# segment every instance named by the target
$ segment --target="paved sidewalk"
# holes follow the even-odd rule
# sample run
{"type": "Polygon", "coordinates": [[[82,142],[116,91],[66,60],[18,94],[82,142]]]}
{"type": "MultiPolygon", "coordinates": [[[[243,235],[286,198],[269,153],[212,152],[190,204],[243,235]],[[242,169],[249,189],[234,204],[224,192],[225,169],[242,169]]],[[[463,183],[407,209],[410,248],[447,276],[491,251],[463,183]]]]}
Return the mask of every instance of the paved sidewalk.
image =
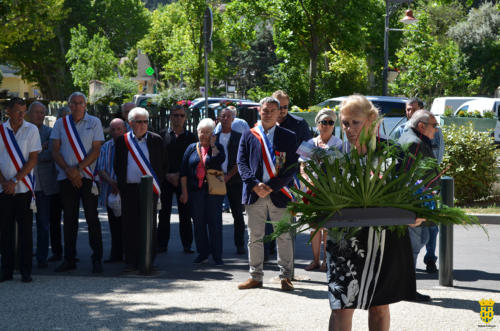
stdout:
{"type": "MultiPolygon", "coordinates": [[[[121,264],[104,265],[104,273],[97,277],[91,274],[90,255],[85,223],[81,222],[77,253],[81,260],[76,271],[61,275],[51,271],[57,264],[51,264],[49,270],[34,269],[34,283],[22,284],[17,274],[14,281],[0,284],[0,330],[92,330],[135,330],[140,329],[177,330],[326,330],[330,312],[326,293],[325,274],[321,272],[307,272],[303,270],[311,256],[310,246],[306,246],[308,235],[298,235],[296,246],[296,277],[304,280],[295,282],[296,291],[283,293],[275,280],[278,270],[274,261],[265,265],[264,289],[239,291],[236,287],[238,283],[248,278],[247,256],[236,255],[233,240],[232,217],[224,213],[224,255],[226,266],[217,267],[211,263],[199,266],[192,266],[193,255],[184,254],[178,236],[178,225],[176,216],[172,228],[168,254],[159,254],[156,263],[160,271],[151,277],[120,275],[121,264]]],[[[417,286],[420,292],[432,296],[432,302],[425,304],[402,302],[391,305],[391,330],[483,330],[486,325],[479,318],[480,307],[477,301],[483,298],[497,301],[494,310],[497,315],[489,325],[495,329],[500,327],[500,225],[486,225],[490,236],[489,242],[483,231],[474,227],[468,230],[461,227],[455,227],[455,288],[438,287],[437,274],[430,275],[423,272],[422,253],[417,264],[417,286]]],[[[353,330],[367,330],[367,311],[357,311],[354,316],[353,330]]],[[[102,217],[105,242],[105,258],[109,253],[109,240],[108,225],[102,217]]]]}

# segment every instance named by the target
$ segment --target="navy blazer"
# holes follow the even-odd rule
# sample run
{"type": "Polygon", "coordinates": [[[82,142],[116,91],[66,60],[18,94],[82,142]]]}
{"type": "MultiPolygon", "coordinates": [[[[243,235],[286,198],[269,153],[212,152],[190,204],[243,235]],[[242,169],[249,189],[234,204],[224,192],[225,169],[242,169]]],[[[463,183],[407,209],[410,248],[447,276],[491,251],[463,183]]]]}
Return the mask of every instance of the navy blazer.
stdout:
{"type": "MultiPolygon", "coordinates": [[[[236,131],[231,130],[231,132],[227,147],[228,155],[226,156],[228,160],[227,170],[228,172],[236,165],[237,161],[237,157],[240,140],[242,135],[236,131]]],[[[241,183],[241,177],[237,171],[226,184],[232,184],[241,183]]],[[[216,134],[216,143],[220,143],[220,136],[221,132],[216,134]]]]}
{"type": "MultiPolygon", "coordinates": [[[[254,186],[262,182],[263,172],[263,166],[262,151],[260,141],[249,131],[244,132],[240,142],[237,161],[239,172],[243,182],[242,204],[252,204],[256,202],[259,197],[253,190],[254,186]]],[[[293,177],[297,171],[297,166],[298,156],[296,153],[296,137],[295,133],[276,125],[273,141],[273,149],[277,152],[285,152],[285,163],[279,171],[277,176],[264,183],[272,188],[273,192],[270,195],[272,201],[275,206],[279,208],[285,208],[290,199],[279,190],[283,187],[292,183],[293,177]]]]}
{"type": "Polygon", "coordinates": [[[296,134],[297,142],[297,146],[300,146],[301,143],[305,141],[309,141],[312,137],[311,131],[308,124],[304,119],[294,115],[288,113],[284,121],[279,126],[290,130],[296,134]]]}
{"type": "MultiPolygon", "coordinates": [[[[184,154],[180,168],[180,177],[187,177],[187,187],[188,191],[196,191],[201,190],[198,186],[198,181],[196,177],[196,170],[200,160],[197,150],[196,145],[199,143],[191,143],[187,148],[184,154]]],[[[225,159],[225,155],[224,148],[220,144],[216,143],[215,144],[219,152],[216,156],[212,157],[212,148],[210,147],[207,155],[205,165],[207,169],[211,169],[222,170],[221,166],[225,159]]],[[[207,184],[203,183],[202,189],[207,188],[207,184]]],[[[201,152],[201,146],[200,149],[201,152]]]]}

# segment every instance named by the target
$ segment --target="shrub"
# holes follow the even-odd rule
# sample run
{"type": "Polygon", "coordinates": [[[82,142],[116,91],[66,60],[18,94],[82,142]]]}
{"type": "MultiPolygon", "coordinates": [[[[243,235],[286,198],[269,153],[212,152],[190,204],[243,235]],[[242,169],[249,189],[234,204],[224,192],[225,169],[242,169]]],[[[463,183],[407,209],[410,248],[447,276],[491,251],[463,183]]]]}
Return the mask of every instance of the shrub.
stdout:
{"type": "Polygon", "coordinates": [[[444,167],[450,167],[446,174],[454,178],[455,184],[455,197],[460,205],[489,196],[492,192],[492,187],[496,180],[497,159],[497,150],[490,132],[480,132],[475,130],[470,122],[468,126],[457,126],[453,125],[443,127],[443,132],[445,143],[445,154],[443,160],[444,167]]]}
{"type": "Polygon", "coordinates": [[[177,104],[178,101],[185,100],[192,100],[200,96],[199,91],[189,88],[167,88],[159,93],[159,95],[153,102],[162,107],[170,109],[172,107],[177,104]]]}

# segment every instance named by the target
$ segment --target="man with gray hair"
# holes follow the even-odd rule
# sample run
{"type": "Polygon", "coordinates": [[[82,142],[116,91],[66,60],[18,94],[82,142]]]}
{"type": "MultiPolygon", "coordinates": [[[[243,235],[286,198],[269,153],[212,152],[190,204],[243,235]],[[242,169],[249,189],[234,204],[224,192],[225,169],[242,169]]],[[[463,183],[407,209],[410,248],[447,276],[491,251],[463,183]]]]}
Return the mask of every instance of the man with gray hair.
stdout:
{"type": "MultiPolygon", "coordinates": [[[[274,222],[280,221],[286,211],[286,207],[291,198],[290,191],[286,188],[297,171],[296,137],[294,132],[276,125],[280,110],[280,103],[276,98],[268,97],[261,100],[259,112],[262,119],[257,126],[244,133],[240,141],[237,160],[238,169],[243,182],[243,195],[242,200],[248,215],[248,226],[249,238],[248,243],[250,274],[250,278],[238,286],[239,290],[262,287],[264,254],[263,238],[265,233],[265,225],[268,218],[274,222]]],[[[292,282],[293,256],[292,239],[290,234],[283,234],[277,239],[278,251],[278,264],[280,268],[281,290],[290,291],[294,289],[292,282]]]]}
{"type": "MultiPolygon", "coordinates": [[[[431,141],[434,137],[438,129],[438,124],[436,119],[433,114],[426,110],[417,110],[411,117],[408,124],[409,129],[404,132],[397,142],[402,146],[407,146],[409,153],[416,156],[420,155],[424,158],[435,158],[432,148],[431,141]]],[[[412,247],[415,267],[418,254],[421,249],[428,242],[430,235],[429,229],[434,225],[430,222],[426,224],[416,227],[410,227],[409,231],[412,247]]],[[[430,301],[430,297],[416,292],[416,301],[421,302],[430,301]]],[[[408,163],[402,166],[409,168],[415,159],[409,159],[408,163]]]]}
{"type": "Polygon", "coordinates": [[[158,134],[148,131],[149,113],[145,108],[136,107],[129,112],[128,120],[132,130],[121,136],[115,142],[116,153],[113,165],[121,200],[122,227],[125,261],[127,266],[124,272],[129,273],[136,272],[139,268],[140,236],[140,197],[139,186],[142,176],[149,175],[153,177],[153,208],[152,212],[153,226],[153,240],[152,261],[156,255],[157,245],[157,224],[156,220],[157,204],[161,191],[160,187],[167,171],[167,154],[162,139],[158,134]]]}
{"type": "Polygon", "coordinates": [[[78,233],[78,224],[80,200],[82,200],[86,221],[88,225],[89,242],[92,249],[92,273],[102,273],[101,261],[103,252],[101,227],[97,210],[98,204],[96,180],[94,169],[104,137],[101,121],[96,117],[90,115],[86,112],[87,98],[82,92],[73,92],[67,100],[72,114],[59,118],[56,122],[50,136],[53,144],[52,156],[57,166],[61,198],[64,214],[64,262],[54,270],[58,273],[76,269],[76,245],[78,233]]]}
{"type": "Polygon", "coordinates": [[[59,189],[57,181],[57,174],[52,154],[52,145],[50,141],[51,128],[43,124],[47,109],[43,103],[36,101],[31,103],[28,109],[27,116],[30,122],[36,126],[40,135],[42,150],[38,155],[37,164],[34,169],[36,204],[37,210],[35,215],[36,217],[37,239],[36,256],[38,264],[38,268],[44,268],[48,267],[47,259],[48,255],[49,239],[49,232],[51,219],[55,214],[54,210],[58,204],[53,200],[59,198],[59,189]]]}
{"type": "MultiPolygon", "coordinates": [[[[250,128],[247,122],[243,119],[237,117],[237,108],[234,106],[229,106],[223,109],[225,109],[230,110],[233,116],[233,120],[231,126],[231,130],[237,132],[241,134],[246,131],[250,129],[250,128]]],[[[214,130],[214,134],[216,134],[220,133],[221,129],[221,123],[219,122],[216,126],[214,130]]]]}

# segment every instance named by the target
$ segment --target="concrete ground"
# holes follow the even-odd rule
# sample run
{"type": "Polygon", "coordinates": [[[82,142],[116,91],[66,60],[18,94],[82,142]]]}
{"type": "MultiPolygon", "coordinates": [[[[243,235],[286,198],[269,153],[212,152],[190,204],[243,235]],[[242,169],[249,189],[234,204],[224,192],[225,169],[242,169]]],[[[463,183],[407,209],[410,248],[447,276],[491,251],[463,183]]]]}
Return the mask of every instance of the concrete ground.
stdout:
{"type": "MultiPolygon", "coordinates": [[[[155,263],[159,270],[152,276],[120,275],[123,264],[104,264],[104,274],[98,276],[92,275],[86,225],[82,218],[78,244],[79,269],[62,275],[53,272],[54,262],[47,270],[34,267],[33,284],[20,283],[18,274],[13,281],[0,284],[0,330],[154,330],[245,330],[250,329],[273,330],[326,330],[330,312],[324,273],[303,271],[311,257],[310,246],[305,245],[309,235],[299,234],[296,243],[296,278],[302,280],[294,282],[296,290],[292,292],[282,292],[276,279],[278,269],[274,260],[265,265],[264,289],[240,291],[236,284],[248,278],[247,256],[236,255],[233,243],[232,215],[224,212],[224,266],[216,267],[211,260],[207,265],[193,266],[194,254],[183,254],[178,234],[177,215],[173,215],[171,237],[168,253],[159,254],[155,263]]],[[[480,228],[454,227],[454,287],[440,287],[437,274],[425,274],[422,253],[417,263],[417,287],[421,293],[430,295],[434,300],[425,304],[402,302],[391,305],[391,330],[473,330],[487,327],[500,328],[500,316],[495,317],[488,325],[479,318],[479,299],[491,299],[495,301],[494,312],[500,315],[500,225],[486,224],[490,240],[480,228]]],[[[366,311],[355,311],[352,330],[368,330],[366,311]]],[[[109,254],[109,229],[105,215],[101,213],[106,258],[109,254]]]]}

